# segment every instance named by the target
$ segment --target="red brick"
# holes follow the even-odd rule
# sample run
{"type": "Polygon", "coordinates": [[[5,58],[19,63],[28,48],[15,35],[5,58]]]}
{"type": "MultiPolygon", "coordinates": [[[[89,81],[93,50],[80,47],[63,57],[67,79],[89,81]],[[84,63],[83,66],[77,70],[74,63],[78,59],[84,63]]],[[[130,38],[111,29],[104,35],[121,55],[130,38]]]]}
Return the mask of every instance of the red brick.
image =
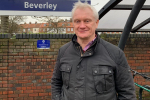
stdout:
{"type": "Polygon", "coordinates": [[[21,62],[26,62],[26,59],[21,59],[21,62]]]}
{"type": "Polygon", "coordinates": [[[13,70],[8,70],[8,73],[13,73],[13,70]]]}
{"type": "Polygon", "coordinates": [[[2,83],[3,84],[7,84],[7,81],[0,81],[0,85],[2,83]]]}
{"type": "Polygon", "coordinates": [[[35,89],[37,89],[35,85],[33,88],[32,86],[33,91],[35,89]]]}
{"type": "Polygon", "coordinates": [[[39,93],[39,96],[48,96],[48,93],[39,93]]]}
{"type": "Polygon", "coordinates": [[[37,89],[41,89],[42,87],[41,86],[37,86],[37,89]]]}
{"type": "Polygon", "coordinates": [[[7,87],[8,85],[7,84],[3,84],[3,87],[7,87]]]}
{"type": "Polygon", "coordinates": [[[25,98],[23,99],[25,100],[36,100],[32,97],[27,97],[25,98]]]}
{"type": "Polygon", "coordinates": [[[19,80],[18,83],[28,83],[28,80],[19,80]]]}
{"type": "Polygon", "coordinates": [[[15,100],[13,98],[9,98],[6,100],[15,100]]]}
{"type": "Polygon", "coordinates": [[[32,60],[31,59],[27,59],[26,63],[27,62],[31,62],[32,60]]]}
{"type": "Polygon", "coordinates": [[[43,92],[45,91],[41,89],[39,90],[33,90],[33,93],[38,93],[43,92]]]}
{"type": "Polygon", "coordinates": [[[19,97],[28,97],[28,94],[19,94],[19,97]]]}
{"type": "Polygon", "coordinates": [[[17,73],[16,76],[21,76],[22,74],[21,73],[17,73]]]}
{"type": "Polygon", "coordinates": [[[46,86],[42,86],[42,89],[46,89],[47,87],[46,86]]]}
{"type": "Polygon", "coordinates": [[[27,90],[31,90],[31,87],[27,87],[27,90]]]}
{"type": "Polygon", "coordinates": [[[9,63],[8,66],[14,66],[14,63],[9,63]]]}
{"type": "Polygon", "coordinates": [[[0,70],[4,70],[8,69],[8,67],[0,67],[0,70]]]}
{"type": "Polygon", "coordinates": [[[4,81],[7,81],[8,79],[8,77],[2,77],[3,82],[4,81]]]}
{"type": "Polygon", "coordinates": [[[16,90],[22,90],[22,88],[20,87],[16,87],[16,90]]]}
{"type": "Polygon", "coordinates": [[[3,94],[8,94],[8,91],[3,91],[3,94]]]}
{"type": "Polygon", "coordinates": [[[13,80],[13,77],[8,77],[8,80],[13,80]]]}
{"type": "Polygon", "coordinates": [[[12,91],[8,91],[8,94],[13,94],[15,92],[12,91]]]}
{"type": "Polygon", "coordinates": [[[1,99],[6,99],[7,97],[7,95],[0,95],[0,99],[3,98],[1,99]]]}
{"type": "Polygon", "coordinates": [[[33,90],[24,90],[23,93],[33,93],[33,90]]]}
{"type": "MultiPolygon", "coordinates": [[[[4,70],[3,68],[3,73],[7,73],[8,71],[9,70],[4,70]]],[[[8,69],[8,68],[7,67],[7,69],[8,69]]]]}
{"type": "Polygon", "coordinates": [[[22,87],[22,90],[26,90],[26,87],[22,87]]]}
{"type": "Polygon", "coordinates": [[[17,90],[13,92],[15,93],[13,94],[23,94],[23,90],[17,90]]]}
{"type": "Polygon", "coordinates": [[[40,76],[41,75],[43,74],[41,73],[36,73],[36,75],[40,76]]]}
{"type": "Polygon", "coordinates": [[[32,62],[36,62],[36,59],[32,59],[32,62]]]}
{"type": "Polygon", "coordinates": [[[51,93],[48,94],[51,96],[51,93]]]}
{"type": "Polygon", "coordinates": [[[18,97],[18,94],[8,94],[8,97],[18,97]]]}
{"type": "Polygon", "coordinates": [[[29,94],[29,96],[33,97],[34,96],[38,96],[38,93],[31,93],[33,94],[29,94]]]}

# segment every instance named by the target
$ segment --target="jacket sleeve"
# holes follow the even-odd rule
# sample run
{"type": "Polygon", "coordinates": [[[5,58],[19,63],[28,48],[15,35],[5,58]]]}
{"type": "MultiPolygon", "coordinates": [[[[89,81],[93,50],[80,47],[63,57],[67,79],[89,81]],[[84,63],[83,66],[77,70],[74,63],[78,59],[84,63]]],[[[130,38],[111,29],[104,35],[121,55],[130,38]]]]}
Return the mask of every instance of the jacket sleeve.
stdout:
{"type": "Polygon", "coordinates": [[[115,81],[116,89],[118,96],[117,100],[137,100],[136,97],[135,91],[135,87],[132,74],[130,68],[128,64],[125,56],[123,51],[121,50],[119,50],[119,54],[117,62],[117,66],[118,65],[116,69],[115,81]]]}
{"type": "Polygon", "coordinates": [[[62,83],[62,78],[60,70],[59,71],[60,65],[60,53],[59,51],[56,63],[54,68],[53,75],[51,81],[51,88],[52,92],[51,90],[52,94],[52,100],[61,100],[61,90],[63,82],[62,83]]]}

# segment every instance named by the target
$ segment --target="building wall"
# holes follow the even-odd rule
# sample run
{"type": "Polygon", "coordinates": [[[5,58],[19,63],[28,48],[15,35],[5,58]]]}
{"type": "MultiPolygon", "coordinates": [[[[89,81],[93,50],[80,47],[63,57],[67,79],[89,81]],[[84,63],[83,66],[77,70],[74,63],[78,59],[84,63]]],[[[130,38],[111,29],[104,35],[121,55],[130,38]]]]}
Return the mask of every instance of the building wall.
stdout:
{"type": "MultiPolygon", "coordinates": [[[[37,39],[0,39],[0,100],[51,100],[51,79],[58,52],[59,48],[63,45],[71,40],[72,39],[49,39],[51,44],[50,49],[37,49],[36,44],[37,46],[37,39]]],[[[148,37],[145,38],[139,37],[135,38],[129,38],[127,42],[127,44],[124,51],[127,58],[128,62],[132,69],[138,71],[138,72],[142,72],[150,76],[150,38],[148,37]]],[[[150,84],[150,81],[148,81],[144,79],[140,76],[136,76],[134,80],[137,83],[141,85],[146,85],[150,84]]],[[[110,42],[116,45],[118,44],[119,38],[105,38],[105,40],[110,42]]],[[[144,99],[142,100],[150,100],[150,98],[147,92],[146,91],[143,95],[148,97],[144,99]]],[[[136,87],[138,92],[139,88],[137,87],[136,87]]]]}
{"type": "Polygon", "coordinates": [[[39,33],[39,28],[33,28],[33,33],[39,33]]]}

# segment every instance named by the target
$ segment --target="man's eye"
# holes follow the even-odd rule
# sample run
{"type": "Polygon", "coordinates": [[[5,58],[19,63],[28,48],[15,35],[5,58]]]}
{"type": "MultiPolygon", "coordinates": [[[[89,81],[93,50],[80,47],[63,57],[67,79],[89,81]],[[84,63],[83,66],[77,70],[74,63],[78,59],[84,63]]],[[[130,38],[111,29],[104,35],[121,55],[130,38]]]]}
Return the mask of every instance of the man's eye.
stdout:
{"type": "Polygon", "coordinates": [[[91,21],[87,20],[85,22],[87,23],[91,21]]]}
{"type": "Polygon", "coordinates": [[[81,21],[78,20],[74,22],[78,23],[81,21]]]}

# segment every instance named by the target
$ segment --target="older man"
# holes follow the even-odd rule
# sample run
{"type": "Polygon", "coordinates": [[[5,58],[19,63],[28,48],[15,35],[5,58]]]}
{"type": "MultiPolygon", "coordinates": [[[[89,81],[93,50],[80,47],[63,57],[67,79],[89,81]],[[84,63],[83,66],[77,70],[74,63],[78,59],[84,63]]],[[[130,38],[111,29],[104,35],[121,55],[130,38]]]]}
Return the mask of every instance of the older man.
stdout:
{"type": "Polygon", "coordinates": [[[124,53],[117,47],[107,42],[100,38],[98,34],[95,31],[99,23],[97,11],[93,7],[86,3],[76,2],[72,11],[72,16],[75,33],[75,34],[72,39],[72,41],[66,44],[60,48],[55,68],[54,69],[52,80],[52,100],[136,100],[134,84],[131,72],[130,73],[130,68],[125,57],[124,53]]]}

